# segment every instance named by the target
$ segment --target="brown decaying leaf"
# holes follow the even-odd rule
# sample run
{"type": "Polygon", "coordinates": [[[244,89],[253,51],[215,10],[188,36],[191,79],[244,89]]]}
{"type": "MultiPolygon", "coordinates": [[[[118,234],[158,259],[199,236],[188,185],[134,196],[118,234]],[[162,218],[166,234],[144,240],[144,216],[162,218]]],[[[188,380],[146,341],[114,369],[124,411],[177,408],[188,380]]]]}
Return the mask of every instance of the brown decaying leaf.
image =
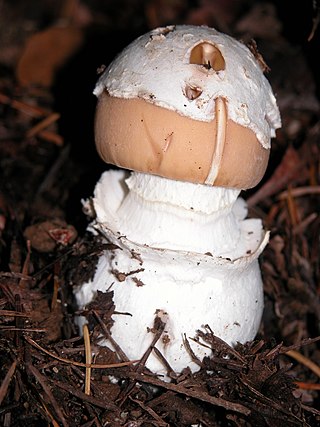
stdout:
{"type": "Polygon", "coordinates": [[[30,37],[26,43],[25,49],[18,62],[16,70],[16,76],[20,85],[25,86],[37,86],[50,87],[53,83],[57,72],[66,62],[73,55],[77,52],[83,42],[83,30],[79,28],[70,26],[60,27],[51,27],[30,37]]]}
{"type": "Polygon", "coordinates": [[[54,250],[56,246],[60,244],[64,246],[71,244],[76,240],[77,236],[77,232],[73,226],[68,224],[63,220],[57,218],[49,221],[45,221],[28,226],[25,230],[24,233],[25,238],[29,240],[32,247],[38,251],[43,252],[50,252],[54,250]]]}
{"type": "MultiPolygon", "coordinates": [[[[43,424],[79,426],[145,427],[169,425],[175,427],[198,425],[213,427],[232,425],[242,427],[319,426],[320,414],[316,407],[319,397],[318,370],[319,342],[307,338],[319,334],[320,315],[319,290],[319,235],[320,231],[319,202],[320,169],[319,158],[319,126],[311,127],[317,117],[317,110],[304,101],[313,88],[309,75],[295,73],[302,57],[298,50],[291,69],[286,50],[281,50],[281,75],[277,87],[288,101],[280,104],[292,130],[284,129],[273,149],[277,156],[287,145],[278,169],[271,174],[268,183],[248,201],[261,213],[271,231],[271,240],[260,260],[265,284],[265,314],[260,333],[261,339],[232,349],[216,337],[209,328],[199,333],[198,339],[205,345],[212,348],[212,357],[199,362],[199,371],[194,374],[186,367],[181,374],[173,372],[162,353],[154,347],[161,338],[161,323],[153,326],[154,341],[139,363],[118,363],[128,359],[121,347],[112,340],[111,328],[115,311],[111,293],[97,293],[97,299],[80,314],[87,317],[93,361],[91,368],[90,395],[85,393],[85,348],[90,348],[77,333],[74,321],[75,306],[72,297],[72,287],[92,279],[98,257],[112,247],[87,236],[68,248],[62,245],[70,242],[70,234],[64,232],[70,220],[53,228],[50,237],[54,245],[42,253],[29,248],[22,234],[27,227],[66,216],[64,201],[76,181],[72,172],[72,153],[46,141],[63,143],[56,126],[53,132],[46,125],[56,123],[59,113],[53,106],[54,101],[49,86],[54,82],[57,70],[79,49],[82,35],[71,34],[73,30],[57,30],[50,27],[26,42],[24,70],[19,84],[48,85],[40,91],[17,88],[10,72],[4,80],[0,77],[0,105],[3,121],[0,125],[1,170],[6,178],[1,184],[1,222],[0,251],[3,271],[0,275],[0,398],[1,402],[0,424],[8,425],[43,424]],[[153,352],[162,360],[171,380],[168,384],[145,369],[146,357],[153,352]],[[61,173],[68,181],[66,188],[60,189],[57,172],[65,161],[68,165],[61,173]],[[33,194],[49,196],[45,210],[35,203],[33,194]],[[62,40],[69,46],[61,53],[51,47],[62,40]],[[116,351],[100,346],[101,337],[108,339],[116,351]],[[289,358],[286,352],[299,350],[303,357],[289,358]],[[59,215],[53,214],[59,204],[59,215]],[[298,99],[299,103],[292,104],[291,99],[298,99]],[[24,168],[27,172],[19,179],[24,168]]],[[[153,19],[161,25],[171,16],[185,23],[214,23],[228,31],[240,31],[235,20],[244,3],[218,0],[198,2],[196,9],[187,11],[180,0],[150,2],[148,22],[153,19]]],[[[240,32],[246,37],[274,38],[270,49],[284,47],[279,38],[279,22],[269,14],[262,26],[251,17],[246,7],[243,15],[252,21],[240,32]]],[[[109,1],[119,9],[114,26],[129,22],[132,17],[126,8],[120,10],[116,1],[109,1]]],[[[137,29],[142,18],[137,16],[129,30],[137,29]]],[[[44,235],[34,228],[30,240],[37,235],[45,243],[44,235]]],[[[100,23],[111,22],[101,14],[97,17],[100,23]]],[[[71,10],[78,0],[71,0],[65,5],[71,10]]],[[[144,285],[133,275],[137,286],[144,285]]]]}
{"type": "Polygon", "coordinates": [[[288,184],[294,181],[300,182],[306,179],[305,161],[293,147],[289,145],[279,165],[275,170],[269,180],[256,192],[247,201],[249,206],[253,206],[266,198],[274,195],[288,186],[288,184]]]}

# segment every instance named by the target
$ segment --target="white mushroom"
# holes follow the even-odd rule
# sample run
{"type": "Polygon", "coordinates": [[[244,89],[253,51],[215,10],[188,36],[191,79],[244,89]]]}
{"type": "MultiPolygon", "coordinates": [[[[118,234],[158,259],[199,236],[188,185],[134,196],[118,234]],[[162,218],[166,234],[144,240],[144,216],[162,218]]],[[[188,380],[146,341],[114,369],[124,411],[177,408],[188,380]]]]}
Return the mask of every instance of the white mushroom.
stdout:
{"type": "MultiPolygon", "coordinates": [[[[166,313],[166,327],[156,346],[177,373],[187,366],[197,368],[184,344],[183,337],[192,338],[204,324],[208,324],[216,335],[232,345],[253,339],[259,327],[263,308],[263,288],[258,259],[269,238],[259,219],[246,219],[247,211],[245,202],[238,196],[241,190],[255,186],[263,176],[268,162],[271,138],[281,123],[276,101],[269,84],[252,53],[241,43],[209,27],[173,26],[151,31],[131,43],[110,65],[98,81],[95,92],[98,97],[95,128],[97,150],[105,161],[132,171],[114,170],[105,172],[96,186],[93,202],[96,217],[90,225],[91,230],[100,234],[108,241],[116,244],[120,249],[106,251],[100,258],[94,280],[77,288],[76,297],[81,308],[91,301],[97,290],[112,289],[117,313],[111,331],[113,337],[130,359],[140,359],[153,340],[153,323],[158,313],[166,313]]],[[[153,352],[147,360],[147,366],[156,373],[166,373],[166,368],[153,352]]],[[[190,341],[191,349],[200,359],[211,351],[198,342],[190,341]]]]}

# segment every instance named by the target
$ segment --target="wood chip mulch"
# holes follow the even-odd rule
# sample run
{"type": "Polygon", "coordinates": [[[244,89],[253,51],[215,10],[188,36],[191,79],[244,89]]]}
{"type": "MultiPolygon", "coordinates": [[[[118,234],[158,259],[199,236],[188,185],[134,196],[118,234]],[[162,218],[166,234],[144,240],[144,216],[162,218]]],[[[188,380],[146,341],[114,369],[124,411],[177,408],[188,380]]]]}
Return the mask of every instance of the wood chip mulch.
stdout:
{"type": "MultiPolygon", "coordinates": [[[[223,2],[177,2],[154,0],[147,3],[123,1],[122,10],[112,0],[102,7],[95,1],[62,1],[54,3],[46,0],[33,14],[22,2],[0,6],[11,20],[10,32],[4,33],[5,13],[0,14],[0,37],[6,44],[0,47],[0,408],[0,425],[5,427],[38,426],[120,427],[211,426],[267,427],[320,426],[320,145],[319,70],[314,58],[319,49],[319,2],[311,2],[309,16],[298,1],[306,25],[295,34],[285,5],[276,10],[274,2],[259,3],[244,1],[224,9],[223,2]],[[152,345],[140,361],[130,361],[118,345],[114,342],[115,352],[98,345],[101,335],[110,337],[113,311],[112,292],[100,293],[84,312],[78,312],[71,288],[93,277],[98,255],[109,247],[86,232],[87,220],[80,201],[91,196],[95,182],[106,167],[95,153],[92,130],[95,101],[91,93],[97,76],[95,70],[136,36],[154,26],[170,23],[208,23],[249,43],[252,38],[269,69],[268,75],[277,97],[284,125],[273,142],[269,166],[263,181],[257,188],[243,194],[249,205],[249,216],[262,218],[265,227],[271,231],[270,241],[260,259],[264,283],[265,305],[263,320],[256,340],[233,348],[215,336],[208,325],[198,332],[198,339],[212,350],[211,357],[196,361],[200,370],[194,374],[187,368],[179,375],[169,371],[170,382],[164,381],[147,370],[145,363],[150,352],[155,351],[152,345]],[[62,31],[51,30],[60,17],[74,22],[62,31]],[[89,322],[80,332],[76,320],[80,314],[89,322]],[[51,47],[62,40],[63,49],[56,51],[51,47]],[[92,52],[96,42],[99,52],[92,52]]],[[[163,325],[160,320],[155,326],[153,346],[161,334],[163,325]]],[[[190,337],[184,337],[187,348],[190,337]]]]}

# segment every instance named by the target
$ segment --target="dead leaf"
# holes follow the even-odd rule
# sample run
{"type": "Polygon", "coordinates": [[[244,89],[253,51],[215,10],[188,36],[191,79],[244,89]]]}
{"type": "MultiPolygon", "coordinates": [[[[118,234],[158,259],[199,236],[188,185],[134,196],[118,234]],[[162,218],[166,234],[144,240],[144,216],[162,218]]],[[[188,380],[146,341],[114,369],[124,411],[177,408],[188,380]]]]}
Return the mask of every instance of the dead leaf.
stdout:
{"type": "Polygon", "coordinates": [[[286,151],[279,166],[275,170],[273,174],[269,180],[255,193],[247,201],[249,206],[253,206],[266,198],[271,196],[286,188],[290,182],[292,184],[297,177],[301,178],[303,174],[304,161],[296,150],[291,146],[289,146],[286,151]]]}
{"type": "Polygon", "coordinates": [[[16,74],[17,79],[20,85],[25,86],[29,86],[34,85],[44,87],[50,87],[53,83],[57,72],[67,61],[73,55],[74,55],[81,46],[83,41],[83,32],[80,28],[69,26],[67,27],[51,27],[41,32],[35,34],[30,37],[27,42],[23,53],[17,65],[16,74]]]}
{"type": "Polygon", "coordinates": [[[64,221],[60,219],[54,219],[33,224],[27,227],[24,232],[24,235],[26,239],[30,240],[31,246],[38,251],[44,253],[52,251],[56,248],[57,244],[61,244],[64,246],[73,243],[77,236],[77,233],[75,229],[72,225],[69,225],[64,221]]]}

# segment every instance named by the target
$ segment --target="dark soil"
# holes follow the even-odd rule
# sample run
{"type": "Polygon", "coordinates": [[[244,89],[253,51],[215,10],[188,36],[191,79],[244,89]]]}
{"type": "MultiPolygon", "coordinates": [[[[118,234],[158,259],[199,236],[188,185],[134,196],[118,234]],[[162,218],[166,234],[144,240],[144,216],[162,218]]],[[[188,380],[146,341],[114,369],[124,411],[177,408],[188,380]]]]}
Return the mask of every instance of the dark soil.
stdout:
{"type": "MultiPolygon", "coordinates": [[[[24,1],[0,1],[0,388],[0,425],[6,427],[31,426],[124,426],[128,427],[171,426],[320,426],[320,215],[320,112],[319,105],[320,83],[319,57],[320,39],[318,1],[276,2],[237,1],[123,0],[100,2],[96,0],[24,1]],[[101,172],[107,168],[95,151],[93,132],[95,99],[92,93],[99,66],[107,65],[120,50],[137,36],[153,27],[181,23],[207,24],[247,42],[254,39],[263,58],[270,69],[267,75],[276,94],[282,117],[283,126],[273,143],[269,166],[264,178],[256,189],[242,193],[250,207],[250,215],[262,218],[265,227],[271,231],[270,243],[261,257],[265,296],[264,316],[256,341],[232,348],[213,335],[208,326],[202,333],[202,338],[212,349],[212,356],[199,362],[201,370],[193,374],[186,368],[180,376],[171,372],[172,382],[164,382],[146,370],[144,366],[147,355],[139,362],[131,363],[120,349],[116,352],[97,346],[99,334],[110,335],[113,309],[112,293],[100,294],[84,313],[88,320],[88,333],[80,334],[73,319],[77,311],[73,299],[72,287],[92,277],[99,254],[107,247],[86,232],[88,220],[82,210],[81,200],[90,197],[101,172]],[[92,348],[94,368],[85,367],[92,348]],[[58,23],[63,30],[52,30],[58,23]]],[[[155,340],[160,336],[163,326],[160,321],[155,332],[155,340]]]]}

